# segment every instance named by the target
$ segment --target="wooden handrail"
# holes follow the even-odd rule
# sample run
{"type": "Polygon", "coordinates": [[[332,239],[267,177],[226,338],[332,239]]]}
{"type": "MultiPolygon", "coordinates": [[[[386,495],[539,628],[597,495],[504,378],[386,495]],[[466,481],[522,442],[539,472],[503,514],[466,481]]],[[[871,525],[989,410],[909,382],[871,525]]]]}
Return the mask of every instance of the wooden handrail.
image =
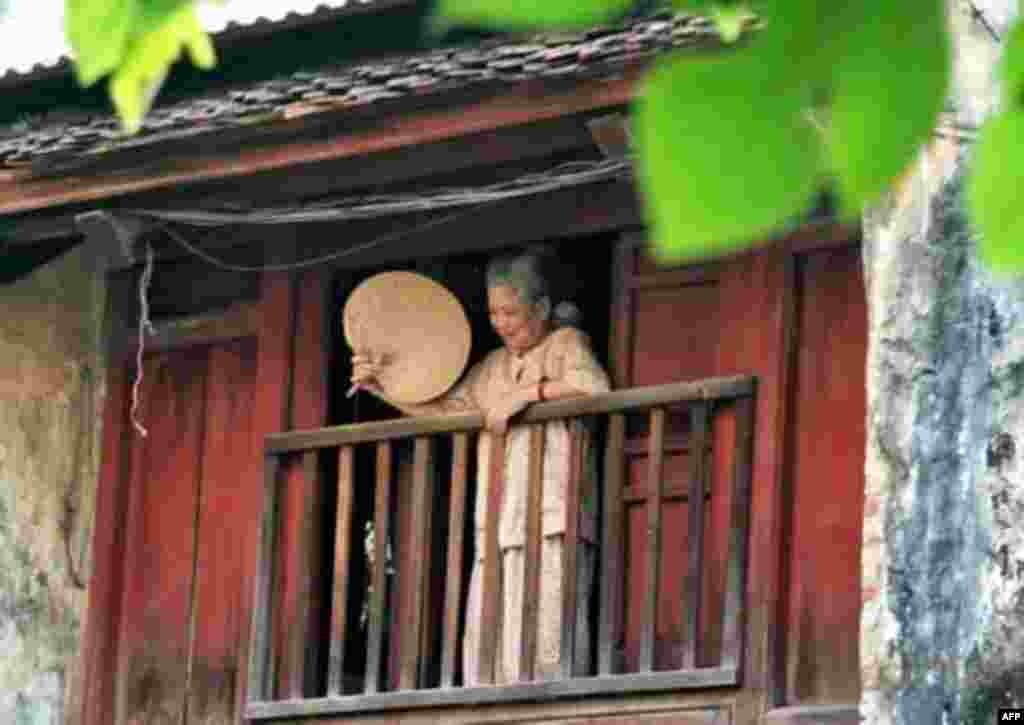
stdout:
{"type": "MultiPolygon", "coordinates": [[[[755,388],[755,378],[747,376],[735,376],[653,386],[631,388],[598,395],[566,399],[533,404],[517,421],[527,424],[588,415],[625,412],[694,401],[735,399],[752,395],[755,388]]],[[[461,413],[449,415],[407,417],[391,420],[269,434],[266,439],[265,452],[274,455],[416,436],[479,431],[484,427],[484,417],[478,413],[461,413]]]]}
{"type": "MultiPolygon", "coordinates": [[[[560,605],[562,628],[559,679],[536,691],[591,692],[584,682],[601,683],[594,692],[737,684],[745,647],[747,543],[749,532],[756,379],[738,376],[636,388],[533,405],[516,421],[532,427],[528,459],[528,542],[524,567],[523,635],[516,657],[522,679],[533,680],[536,657],[545,438],[541,422],[610,414],[605,452],[604,508],[597,662],[599,677],[579,680],[576,669],[577,552],[583,452],[576,441],[570,447],[560,605]],[[679,672],[660,672],[655,657],[663,528],[668,411],[688,403],[691,424],[686,445],[690,459],[687,578],[684,600],[684,645],[679,672]],[[711,401],[734,401],[735,439],[731,486],[729,539],[721,620],[721,654],[719,667],[702,667],[699,661],[705,510],[703,496],[709,477],[708,453],[716,407],[711,401]],[[616,659],[624,628],[624,530],[621,523],[625,502],[627,412],[649,415],[647,492],[646,573],[638,672],[623,672],[616,659]]],[[[273,702],[276,694],[297,703],[311,702],[306,684],[311,666],[281,668],[287,676],[277,685],[279,658],[300,663],[306,628],[279,643],[273,638],[274,584],[281,511],[280,479],[286,466],[302,463],[308,481],[316,481],[319,450],[338,449],[337,525],[326,694],[333,705],[376,707],[400,701],[412,704],[471,703],[481,690],[501,690],[513,699],[533,689],[516,686],[456,688],[460,609],[464,597],[463,564],[471,435],[485,424],[479,413],[418,417],[273,434],[266,438],[264,508],[250,659],[250,713],[285,705],[273,702]],[[375,558],[365,680],[359,697],[346,690],[344,662],[349,594],[348,569],[355,480],[355,448],[359,444],[376,444],[375,558]],[[397,617],[403,622],[396,661],[387,667],[385,614],[388,582],[386,563],[392,479],[392,440],[415,438],[410,530],[414,555],[404,571],[397,617]],[[429,591],[432,562],[435,435],[454,434],[444,608],[439,682],[431,670],[435,623],[429,591]],[[387,691],[390,677],[412,700],[387,691]]],[[[482,622],[498,620],[498,516],[503,492],[505,435],[492,435],[486,519],[481,593],[482,622]]],[[[474,685],[494,685],[500,650],[496,628],[480,635],[474,685]]]]}

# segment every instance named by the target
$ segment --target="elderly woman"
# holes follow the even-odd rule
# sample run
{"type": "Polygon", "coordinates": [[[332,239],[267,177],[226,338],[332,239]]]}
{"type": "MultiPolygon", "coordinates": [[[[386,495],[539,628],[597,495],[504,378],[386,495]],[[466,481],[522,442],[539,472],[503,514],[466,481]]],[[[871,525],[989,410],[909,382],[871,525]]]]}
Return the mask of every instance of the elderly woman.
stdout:
{"type": "MultiPolygon", "coordinates": [[[[461,382],[442,398],[420,406],[390,402],[376,381],[380,363],[359,355],[354,356],[352,381],[410,415],[434,415],[455,412],[479,411],[484,414],[488,431],[505,433],[510,419],[533,402],[608,392],[609,378],[596,360],[585,335],[569,325],[564,305],[555,312],[541,255],[530,253],[494,260],[488,266],[486,278],[491,325],[504,343],[471,369],[461,382]]],[[[589,633],[587,603],[595,562],[595,478],[588,431],[583,423],[555,421],[545,424],[540,598],[535,671],[541,679],[553,677],[558,672],[561,641],[562,554],[566,520],[565,499],[574,443],[582,448],[581,500],[576,659],[574,670],[581,673],[589,661],[589,633]]],[[[519,681],[519,644],[523,636],[521,619],[525,561],[524,549],[528,471],[528,426],[513,426],[506,434],[504,489],[498,529],[502,599],[497,683],[519,681]]],[[[485,535],[484,526],[490,468],[490,439],[484,432],[478,445],[478,479],[476,509],[477,554],[470,585],[463,655],[465,685],[477,684],[482,602],[481,585],[485,535]]]]}

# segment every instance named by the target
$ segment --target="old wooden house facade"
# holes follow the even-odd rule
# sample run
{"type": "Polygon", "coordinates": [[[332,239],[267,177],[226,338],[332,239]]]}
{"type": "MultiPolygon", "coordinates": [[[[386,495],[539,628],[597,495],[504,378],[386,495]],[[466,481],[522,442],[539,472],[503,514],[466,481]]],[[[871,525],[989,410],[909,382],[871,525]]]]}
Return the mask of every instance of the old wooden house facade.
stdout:
{"type": "MultiPolygon", "coordinates": [[[[107,289],[108,385],[88,622],[84,637],[84,723],[568,722],[702,725],[855,721],[860,697],[859,630],[867,324],[858,231],[819,218],[746,254],[697,265],[661,267],[650,260],[639,204],[615,131],[651,55],[671,49],[715,53],[712,30],[699,19],[660,12],[572,36],[460,38],[457,46],[396,51],[419,31],[425,4],[382,0],[224,31],[219,74],[202,81],[180,72],[137,139],[121,139],[105,115],[51,115],[10,127],[0,141],[0,202],[10,263],[29,264],[81,243],[95,249],[107,289]],[[585,309],[584,325],[614,379],[615,392],[597,398],[535,405],[523,423],[582,416],[597,420],[602,462],[600,569],[591,608],[595,658],[585,672],[564,667],[561,679],[464,688],[460,660],[474,467],[471,442],[482,424],[478,417],[402,419],[368,399],[345,397],[350,353],[340,333],[340,307],[353,286],[379,270],[412,268],[445,283],[464,302],[474,329],[474,360],[494,344],[487,323],[482,267],[491,252],[539,244],[554,246],[569,274],[564,294],[585,309]],[[338,211],[416,198],[436,204],[339,222],[338,211]],[[477,190],[473,202],[439,209],[437,189],[477,190]],[[480,200],[499,184],[518,193],[480,200]]],[[[70,81],[60,68],[3,79],[5,98],[61,97],[70,81]]],[[[536,643],[523,641],[524,663],[536,643]]]]}

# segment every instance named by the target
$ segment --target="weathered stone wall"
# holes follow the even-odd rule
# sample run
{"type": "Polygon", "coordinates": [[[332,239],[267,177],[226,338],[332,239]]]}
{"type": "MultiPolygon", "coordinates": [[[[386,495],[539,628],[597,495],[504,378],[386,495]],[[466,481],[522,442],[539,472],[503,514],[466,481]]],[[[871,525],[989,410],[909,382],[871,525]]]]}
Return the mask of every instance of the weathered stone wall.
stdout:
{"type": "Polygon", "coordinates": [[[100,407],[103,396],[101,345],[102,286],[94,272],[96,258],[80,247],[13,284],[0,286],[0,722],[15,725],[57,725],[77,722],[78,658],[90,568],[90,545],[98,461],[100,407]]]}
{"type": "Polygon", "coordinates": [[[1000,42],[1016,9],[1016,0],[977,0],[950,3],[957,48],[951,118],[891,199],[864,217],[865,261],[870,321],[868,372],[869,417],[863,565],[864,602],[861,641],[864,698],[861,709],[867,724],[967,723],[977,725],[994,722],[993,708],[1024,703],[1024,438],[1024,282],[994,278],[976,258],[976,236],[964,214],[963,178],[969,172],[972,131],[991,110],[1000,42]]]}

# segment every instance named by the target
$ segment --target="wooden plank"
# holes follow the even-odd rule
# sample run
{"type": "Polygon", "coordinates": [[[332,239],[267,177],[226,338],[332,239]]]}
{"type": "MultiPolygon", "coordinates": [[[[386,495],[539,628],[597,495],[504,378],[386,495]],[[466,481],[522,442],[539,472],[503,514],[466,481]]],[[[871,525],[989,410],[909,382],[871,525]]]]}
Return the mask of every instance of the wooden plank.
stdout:
{"type": "Polygon", "coordinates": [[[257,380],[257,342],[254,336],[225,342],[209,348],[206,417],[201,457],[202,477],[197,530],[195,534],[197,563],[193,600],[188,681],[188,721],[214,725],[235,725],[242,708],[236,698],[246,669],[239,667],[238,657],[253,605],[245,563],[259,545],[256,538],[263,504],[260,451],[253,433],[253,405],[257,380]]]}
{"type": "MultiPolygon", "coordinates": [[[[155,352],[224,342],[232,339],[255,336],[260,326],[260,304],[244,301],[233,304],[225,310],[161,322],[155,325],[155,332],[147,337],[146,347],[148,351],[155,352]]],[[[127,330],[115,343],[120,356],[130,354],[138,342],[138,328],[127,330]]]]}
{"type": "Polygon", "coordinates": [[[409,571],[400,573],[410,585],[402,587],[402,598],[399,619],[402,623],[401,636],[399,684],[400,689],[414,689],[419,686],[421,662],[425,654],[421,649],[424,624],[423,598],[425,594],[420,588],[426,567],[422,556],[429,544],[429,517],[427,508],[433,506],[430,498],[432,439],[425,436],[416,439],[414,453],[412,524],[409,546],[413,555],[408,559],[409,571]]]}
{"type": "Polygon", "coordinates": [[[441,687],[448,688],[454,687],[459,647],[459,614],[462,607],[465,518],[467,491],[469,436],[463,433],[453,435],[453,453],[449,524],[448,557],[446,583],[444,631],[441,671],[441,687]]]}
{"type": "Polygon", "coordinates": [[[542,538],[543,477],[545,450],[545,425],[530,426],[528,485],[526,507],[525,555],[522,612],[522,626],[519,673],[522,681],[534,680],[535,669],[540,591],[540,575],[542,538]]]}
{"type": "Polygon", "coordinates": [[[651,493],[647,504],[648,516],[647,532],[646,591],[643,601],[643,610],[639,665],[642,672],[653,671],[657,630],[657,609],[659,585],[659,567],[661,558],[662,520],[662,505],[661,496],[663,484],[663,443],[666,413],[663,408],[652,409],[650,416],[648,489],[651,493]]]}
{"type": "Polygon", "coordinates": [[[315,638],[310,613],[315,595],[315,571],[319,563],[319,496],[315,493],[319,486],[319,461],[317,451],[306,451],[301,458],[301,474],[296,485],[295,476],[288,480],[288,507],[293,515],[287,523],[290,544],[283,550],[284,566],[289,568],[291,596],[287,603],[284,653],[287,662],[283,686],[286,697],[300,698],[308,694],[307,679],[312,677],[311,666],[314,647],[309,641],[315,638]]]}
{"type": "MultiPolygon", "coordinates": [[[[362,130],[332,135],[326,140],[289,143],[283,149],[277,144],[240,153],[203,155],[193,160],[176,158],[173,166],[160,172],[110,174],[87,185],[79,179],[19,179],[15,182],[0,183],[0,212],[5,214],[76,202],[87,202],[124,194],[226,178],[248,176],[261,171],[281,170],[294,165],[389,151],[502,128],[628,103],[641,68],[633,67],[623,71],[627,77],[616,80],[605,79],[576,83],[566,90],[538,95],[535,85],[524,99],[524,90],[504,93],[456,108],[450,106],[393,117],[385,124],[377,122],[362,130]]],[[[325,113],[319,120],[325,124],[333,115],[325,113]]],[[[346,118],[351,115],[353,109],[345,109],[346,118]]]]}
{"type": "Polygon", "coordinates": [[[725,607],[723,613],[723,643],[722,666],[740,671],[743,667],[744,641],[746,618],[746,600],[748,545],[750,531],[752,463],[753,459],[754,401],[748,398],[737,402],[737,423],[736,452],[733,484],[730,552],[726,580],[725,607]]]}
{"type": "Polygon", "coordinates": [[[93,547],[94,566],[88,589],[88,608],[86,632],[83,643],[83,664],[82,725],[104,725],[113,721],[113,689],[117,658],[117,636],[119,629],[126,521],[131,475],[129,469],[133,435],[128,420],[132,380],[126,365],[117,364],[110,368],[107,379],[108,393],[103,412],[101,461],[97,489],[93,547]]]}
{"type": "Polygon", "coordinates": [[[756,493],[757,506],[752,510],[749,569],[749,603],[743,677],[745,686],[768,693],[768,704],[784,703],[784,658],[780,644],[785,639],[783,577],[785,519],[789,514],[785,504],[785,492],[790,472],[789,445],[783,445],[791,423],[791,378],[796,285],[792,256],[777,250],[745,255],[725,267],[720,284],[722,304],[719,319],[723,328],[718,347],[718,371],[724,373],[742,371],[757,376],[755,447],[751,484],[756,493]]]}
{"type": "Polygon", "coordinates": [[[133,441],[140,454],[132,462],[132,492],[127,521],[117,683],[115,723],[149,722],[167,714],[177,720],[186,717],[190,618],[193,610],[196,557],[196,532],[201,484],[201,449],[205,419],[206,351],[192,351],[149,357],[146,363],[140,417],[149,434],[133,441]]]}
{"type": "Polygon", "coordinates": [[[616,650],[620,645],[623,629],[623,532],[624,527],[622,493],[624,481],[624,465],[625,416],[621,414],[612,414],[609,421],[605,457],[602,544],[601,593],[599,607],[599,627],[598,668],[601,675],[612,675],[616,669],[616,650]]]}
{"type": "Polygon", "coordinates": [[[380,691],[384,656],[385,605],[388,593],[387,558],[390,528],[390,500],[392,456],[390,442],[383,441],[377,444],[376,471],[376,486],[374,510],[374,547],[373,590],[370,605],[370,626],[368,644],[366,682],[366,693],[371,694],[380,691]]]}
{"type": "Polygon", "coordinates": [[[335,698],[312,698],[300,701],[251,704],[246,711],[246,718],[255,722],[296,718],[456,706],[467,707],[491,704],[555,702],[562,699],[643,693],[735,687],[738,683],[737,671],[729,668],[703,668],[698,670],[624,674],[610,676],[543,681],[495,687],[458,688],[395,692],[376,695],[335,698]]]}
{"type": "Polygon", "coordinates": [[[562,677],[568,679],[575,675],[575,664],[577,625],[579,573],[578,569],[579,553],[580,490],[583,449],[579,432],[571,434],[565,497],[566,518],[562,557],[562,583],[560,659],[562,677]]]}
{"type": "MultiPolygon", "coordinates": [[[[756,380],[748,376],[732,376],[619,390],[608,393],[533,404],[518,421],[524,425],[566,418],[635,411],[691,401],[732,399],[751,394],[756,380]]],[[[266,451],[270,453],[294,452],[312,448],[320,448],[444,433],[470,432],[480,430],[483,425],[483,415],[473,413],[438,416],[406,417],[385,421],[336,426],[272,434],[266,437],[266,451]]]]}
{"type": "Polygon", "coordinates": [[[821,702],[859,702],[861,695],[859,638],[839,634],[859,631],[861,604],[861,551],[864,499],[864,463],[867,419],[865,365],[868,325],[859,247],[850,247],[813,252],[798,258],[798,288],[802,298],[798,306],[793,381],[792,459],[786,510],[791,527],[786,537],[785,600],[786,702],[794,705],[821,702]],[[820,455],[825,446],[831,454],[820,455]]]}
{"type": "Polygon", "coordinates": [[[420,607],[419,661],[417,679],[418,687],[424,688],[434,686],[429,680],[433,663],[434,637],[436,633],[437,613],[435,603],[442,595],[439,585],[434,576],[434,550],[437,543],[434,534],[434,520],[437,478],[433,450],[433,439],[427,438],[430,443],[428,460],[424,477],[422,504],[423,524],[421,541],[423,542],[420,558],[420,576],[417,588],[420,607]]]}
{"type": "Polygon", "coordinates": [[[705,492],[707,476],[705,450],[709,432],[709,412],[707,403],[693,403],[690,409],[691,426],[690,433],[692,439],[690,492],[688,498],[688,567],[683,610],[685,614],[682,669],[697,667],[699,631],[703,593],[702,576],[705,564],[704,552],[705,534],[705,492]]]}
{"type": "Polygon", "coordinates": [[[333,595],[331,605],[331,628],[327,692],[329,696],[342,694],[344,690],[344,660],[347,630],[348,601],[352,514],[354,502],[354,451],[352,446],[344,446],[338,450],[337,500],[336,509],[336,525],[334,555],[333,595]]]}
{"type": "Polygon", "coordinates": [[[635,272],[636,262],[636,249],[642,244],[645,237],[641,231],[624,234],[620,241],[616,243],[613,255],[611,286],[613,297],[612,327],[609,345],[612,378],[617,389],[629,388],[632,384],[632,348],[634,337],[634,302],[635,292],[627,282],[635,272]]]}
{"type": "MultiPolygon", "coordinates": [[[[294,286],[288,274],[273,273],[260,275],[260,322],[257,345],[257,380],[253,405],[253,427],[254,451],[262,451],[266,433],[291,429],[291,396],[294,302],[294,286]]],[[[258,519],[261,523],[250,532],[246,575],[252,602],[269,601],[269,593],[261,594],[260,587],[279,596],[280,563],[277,559],[282,504],[280,491],[281,461],[274,456],[273,479],[263,481],[264,492],[258,505],[272,508],[259,514],[258,519]],[[274,526],[270,531],[259,527],[274,526]]],[[[258,668],[257,658],[266,657],[261,670],[266,677],[256,682],[261,688],[249,696],[248,680],[243,680],[237,696],[243,703],[250,699],[268,700],[274,698],[280,654],[279,599],[277,605],[262,612],[263,620],[258,621],[255,609],[248,632],[242,637],[239,655],[240,670],[258,668]],[[249,644],[263,641],[263,648],[249,657],[249,644]],[[257,624],[267,630],[262,635],[258,631],[257,624]]]]}
{"type": "Polygon", "coordinates": [[[274,672],[276,657],[274,653],[274,639],[271,635],[272,613],[274,608],[275,554],[277,546],[279,495],[279,458],[275,455],[266,455],[264,461],[264,481],[263,508],[260,527],[260,544],[259,565],[255,577],[253,614],[251,627],[248,692],[250,702],[273,700],[273,683],[276,679],[274,672]]]}
{"type": "Polygon", "coordinates": [[[490,433],[489,468],[484,534],[481,618],[479,624],[478,682],[485,684],[494,683],[496,678],[496,661],[499,649],[500,577],[501,564],[498,531],[505,476],[505,455],[506,435],[490,433]]]}
{"type": "MultiPolygon", "coordinates": [[[[302,456],[302,466],[286,469],[283,487],[283,513],[280,552],[281,558],[279,616],[282,658],[279,687],[285,696],[311,695],[320,690],[328,637],[323,625],[326,603],[326,589],[323,583],[325,571],[322,542],[325,520],[323,502],[325,487],[319,478],[318,457],[302,456]]],[[[325,333],[330,276],[322,270],[310,270],[296,278],[292,321],[292,365],[290,399],[290,422],[292,427],[303,428],[321,426],[326,422],[328,354],[330,335],[325,333]]]]}

